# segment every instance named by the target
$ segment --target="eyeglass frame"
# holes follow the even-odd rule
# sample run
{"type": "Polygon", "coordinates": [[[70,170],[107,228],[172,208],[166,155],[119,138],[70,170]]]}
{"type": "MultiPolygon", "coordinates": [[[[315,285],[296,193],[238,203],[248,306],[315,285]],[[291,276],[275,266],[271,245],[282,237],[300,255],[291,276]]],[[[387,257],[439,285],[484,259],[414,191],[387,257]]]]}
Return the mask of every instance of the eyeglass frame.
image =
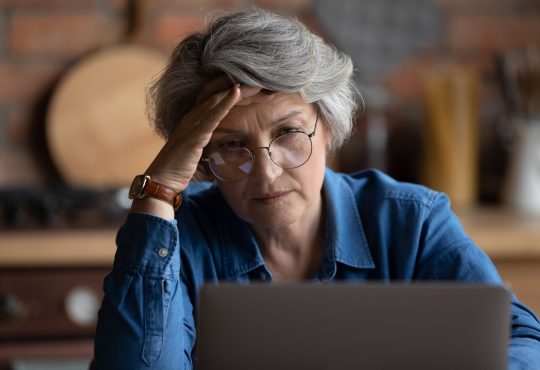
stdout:
{"type": "MultiPolygon", "coordinates": [[[[285,133],[280,134],[271,139],[270,143],[266,146],[250,148],[244,147],[237,147],[247,150],[250,154],[252,163],[255,159],[255,155],[254,150],[261,149],[266,149],[269,155],[268,156],[272,162],[279,167],[285,169],[293,169],[298,168],[304,165],[308,162],[311,157],[313,150],[313,146],[312,137],[314,137],[316,133],[320,111],[321,110],[317,109],[315,125],[313,131],[309,134],[301,130],[285,133]],[[269,149],[273,142],[279,138],[288,135],[296,133],[302,133],[308,136],[310,143],[310,153],[307,159],[301,164],[297,166],[293,167],[284,167],[280,165],[273,160],[272,155],[269,149]]],[[[251,171],[241,178],[236,180],[226,180],[219,177],[212,169],[209,157],[203,156],[199,161],[206,164],[212,173],[214,177],[223,182],[235,182],[240,181],[248,177],[251,171]]]]}

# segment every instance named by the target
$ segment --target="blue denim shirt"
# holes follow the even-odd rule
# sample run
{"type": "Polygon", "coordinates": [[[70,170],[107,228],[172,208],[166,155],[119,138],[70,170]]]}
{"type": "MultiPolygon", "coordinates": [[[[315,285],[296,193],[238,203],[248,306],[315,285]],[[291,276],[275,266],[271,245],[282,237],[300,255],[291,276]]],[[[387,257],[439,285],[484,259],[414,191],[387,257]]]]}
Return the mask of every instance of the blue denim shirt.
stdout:
{"type": "MultiPolygon", "coordinates": [[[[96,370],[190,369],[196,366],[194,355],[196,309],[198,289],[204,282],[272,280],[249,225],[234,214],[215,185],[196,183],[186,189],[182,205],[172,223],[143,213],[131,213],[117,235],[117,249],[113,269],[104,282],[105,296],[99,314],[95,343],[96,370]]],[[[369,170],[353,175],[338,174],[326,169],[323,188],[325,203],[325,240],[322,261],[314,281],[383,281],[454,280],[502,285],[501,279],[491,261],[466,234],[450,207],[446,196],[421,186],[397,182],[378,171],[369,170]]],[[[513,296],[512,313],[512,336],[509,347],[510,369],[540,369],[540,323],[532,312],[513,296]]]]}

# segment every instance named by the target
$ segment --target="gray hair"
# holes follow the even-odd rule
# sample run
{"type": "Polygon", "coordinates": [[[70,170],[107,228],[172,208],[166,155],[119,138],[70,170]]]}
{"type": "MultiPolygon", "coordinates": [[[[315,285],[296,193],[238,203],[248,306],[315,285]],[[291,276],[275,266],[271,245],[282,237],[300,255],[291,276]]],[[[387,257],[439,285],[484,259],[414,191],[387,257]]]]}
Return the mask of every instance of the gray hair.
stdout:
{"type": "Polygon", "coordinates": [[[331,150],[338,149],[351,134],[357,106],[357,91],[352,83],[353,66],[349,56],[340,52],[312,33],[298,20],[258,9],[230,14],[218,18],[210,23],[206,32],[193,34],[184,39],[175,49],[165,70],[150,88],[148,98],[148,112],[158,134],[167,139],[185,114],[191,109],[200,90],[211,79],[224,73],[239,83],[274,91],[298,92],[306,102],[315,104],[331,133],[331,150]]]}

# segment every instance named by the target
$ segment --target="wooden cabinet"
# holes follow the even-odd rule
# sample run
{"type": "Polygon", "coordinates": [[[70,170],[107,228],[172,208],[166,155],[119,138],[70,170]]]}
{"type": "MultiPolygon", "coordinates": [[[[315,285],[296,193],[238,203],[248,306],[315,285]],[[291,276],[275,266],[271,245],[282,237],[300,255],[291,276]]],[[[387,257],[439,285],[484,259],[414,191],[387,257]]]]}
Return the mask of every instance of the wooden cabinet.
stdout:
{"type": "Polygon", "coordinates": [[[532,309],[538,315],[540,315],[540,259],[535,260],[495,260],[496,266],[507,286],[516,294],[520,301],[532,309]]]}
{"type": "Polygon", "coordinates": [[[466,230],[476,243],[480,247],[491,257],[506,284],[517,296],[522,302],[532,308],[535,313],[540,314],[540,217],[529,216],[498,208],[486,208],[460,212],[458,214],[466,230]]]}
{"type": "Polygon", "coordinates": [[[98,310],[102,297],[103,279],[109,271],[109,267],[95,267],[74,266],[64,267],[0,268],[0,370],[19,368],[16,364],[27,369],[29,362],[36,362],[35,366],[41,362],[54,361],[59,368],[74,362],[78,364],[77,368],[86,367],[93,355],[93,339],[98,310]]]}
{"type": "Polygon", "coordinates": [[[3,232],[0,236],[0,370],[4,370],[22,367],[39,367],[42,362],[48,366],[87,368],[93,353],[93,339],[98,308],[102,298],[103,279],[110,270],[115,249],[115,230],[94,230],[90,231],[3,232]],[[54,361],[54,365],[47,361],[54,361]]]}

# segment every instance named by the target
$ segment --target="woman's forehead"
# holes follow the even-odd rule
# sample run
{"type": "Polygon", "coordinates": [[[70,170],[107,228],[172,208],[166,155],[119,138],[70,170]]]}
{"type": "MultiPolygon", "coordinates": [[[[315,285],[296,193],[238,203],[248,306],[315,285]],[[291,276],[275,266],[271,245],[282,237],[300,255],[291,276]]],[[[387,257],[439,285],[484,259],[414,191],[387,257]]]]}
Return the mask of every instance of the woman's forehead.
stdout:
{"type": "Polygon", "coordinates": [[[226,127],[232,124],[239,124],[256,121],[261,125],[267,126],[271,126],[284,120],[296,118],[303,119],[310,117],[315,110],[313,106],[302,99],[298,93],[280,93],[274,93],[270,100],[260,102],[255,100],[249,104],[236,106],[232,108],[230,112],[225,118],[220,125],[226,127]]]}

